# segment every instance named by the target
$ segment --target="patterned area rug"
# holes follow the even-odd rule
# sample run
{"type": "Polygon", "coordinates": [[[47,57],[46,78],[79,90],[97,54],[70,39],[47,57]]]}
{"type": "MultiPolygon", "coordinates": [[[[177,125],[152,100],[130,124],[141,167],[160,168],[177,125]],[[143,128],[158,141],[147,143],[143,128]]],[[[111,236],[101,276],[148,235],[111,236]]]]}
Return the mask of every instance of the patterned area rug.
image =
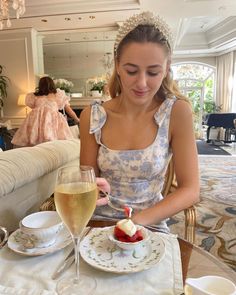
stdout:
{"type": "MultiPolygon", "coordinates": [[[[199,163],[201,183],[201,188],[200,193],[201,199],[200,203],[195,206],[197,215],[196,237],[195,244],[214,255],[227,264],[236,271],[236,156],[208,156],[199,156],[199,163]]],[[[182,238],[184,234],[184,213],[182,212],[170,219],[169,223],[171,232],[176,233],[182,238]]]]}

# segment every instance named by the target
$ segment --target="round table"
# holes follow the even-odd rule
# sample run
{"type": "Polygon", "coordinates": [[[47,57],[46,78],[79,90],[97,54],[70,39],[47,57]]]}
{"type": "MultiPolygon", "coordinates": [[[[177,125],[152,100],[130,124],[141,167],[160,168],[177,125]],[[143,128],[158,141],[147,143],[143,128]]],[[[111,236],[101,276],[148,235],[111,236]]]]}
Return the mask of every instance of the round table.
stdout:
{"type": "MultiPolygon", "coordinates": [[[[190,277],[194,278],[209,275],[216,275],[224,277],[229,279],[236,284],[236,272],[218,259],[214,256],[208,252],[200,248],[181,238],[178,238],[181,254],[182,268],[183,278],[183,282],[185,282],[186,278],[190,277]]],[[[92,220],[89,222],[89,226],[94,227],[102,227],[114,225],[116,221],[100,220],[92,220]]]]}

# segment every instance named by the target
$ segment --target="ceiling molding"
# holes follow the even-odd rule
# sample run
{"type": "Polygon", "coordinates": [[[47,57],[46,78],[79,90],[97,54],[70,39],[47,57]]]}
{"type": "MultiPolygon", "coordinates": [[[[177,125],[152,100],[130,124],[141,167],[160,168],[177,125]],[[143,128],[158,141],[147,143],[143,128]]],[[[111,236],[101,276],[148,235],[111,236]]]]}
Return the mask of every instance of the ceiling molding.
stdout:
{"type": "Polygon", "coordinates": [[[39,16],[45,16],[63,14],[74,14],[87,12],[86,13],[105,11],[120,10],[129,9],[140,9],[140,2],[137,0],[102,0],[104,1],[98,0],[75,0],[71,1],[59,0],[39,0],[41,1],[35,0],[26,0],[26,13],[24,14],[24,18],[39,16]]]}
{"type": "Polygon", "coordinates": [[[174,44],[174,48],[179,46],[183,38],[186,33],[190,23],[190,20],[187,18],[181,18],[179,22],[179,24],[177,30],[174,44]]]}
{"type": "Polygon", "coordinates": [[[234,44],[236,35],[236,0],[129,0],[39,0],[26,0],[26,13],[20,19],[12,18],[12,28],[4,27],[3,31],[0,31],[0,37],[3,32],[17,29],[34,28],[47,44],[56,43],[61,44],[64,38],[65,43],[70,42],[78,42],[77,37],[71,35],[77,33],[93,32],[95,39],[98,32],[109,32],[118,30],[119,25],[126,19],[135,13],[145,10],[150,10],[159,14],[169,23],[173,30],[174,40],[174,52],[179,53],[196,53],[211,54],[215,51],[217,55],[221,49],[223,51],[234,48],[234,44]],[[64,34],[70,34],[72,38],[65,38],[64,34]]]}
{"type": "Polygon", "coordinates": [[[96,28],[102,28],[117,27],[117,21],[123,21],[135,13],[137,13],[141,10],[125,9],[126,10],[106,11],[100,11],[95,14],[87,12],[81,13],[67,14],[60,15],[62,14],[55,14],[48,17],[46,16],[43,17],[39,16],[29,18],[11,19],[12,27],[8,28],[4,27],[3,31],[10,30],[14,28],[19,28],[34,27],[37,31],[42,32],[69,30],[96,28]]]}
{"type": "Polygon", "coordinates": [[[236,36],[236,17],[232,17],[234,16],[227,18],[221,22],[210,29],[206,31],[206,37],[210,47],[213,47],[221,43],[223,43],[227,40],[226,39],[230,41],[230,40],[236,36]]]}

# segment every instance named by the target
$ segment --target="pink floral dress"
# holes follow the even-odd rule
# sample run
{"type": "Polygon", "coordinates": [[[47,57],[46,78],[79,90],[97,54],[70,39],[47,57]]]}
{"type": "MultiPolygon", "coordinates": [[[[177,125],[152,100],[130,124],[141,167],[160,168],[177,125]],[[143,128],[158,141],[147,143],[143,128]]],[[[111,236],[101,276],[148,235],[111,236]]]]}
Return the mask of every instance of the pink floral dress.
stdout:
{"type": "Polygon", "coordinates": [[[71,131],[65,118],[58,110],[63,109],[65,105],[69,103],[69,98],[63,90],[57,89],[57,93],[55,95],[43,96],[36,96],[32,93],[27,94],[26,99],[26,105],[32,109],[19,128],[12,139],[12,144],[20,146],[32,146],[44,142],[56,140],[70,139],[74,137],[73,136],[71,131]]]}

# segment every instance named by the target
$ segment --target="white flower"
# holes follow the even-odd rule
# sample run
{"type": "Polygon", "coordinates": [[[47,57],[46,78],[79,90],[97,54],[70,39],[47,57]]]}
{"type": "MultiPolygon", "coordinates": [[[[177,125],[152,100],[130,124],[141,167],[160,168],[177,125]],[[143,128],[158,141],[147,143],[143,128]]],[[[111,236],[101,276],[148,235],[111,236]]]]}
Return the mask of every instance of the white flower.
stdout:
{"type": "Polygon", "coordinates": [[[56,88],[59,88],[65,91],[66,92],[70,92],[72,87],[75,85],[72,82],[65,79],[59,78],[61,79],[54,79],[54,81],[56,88]]]}

